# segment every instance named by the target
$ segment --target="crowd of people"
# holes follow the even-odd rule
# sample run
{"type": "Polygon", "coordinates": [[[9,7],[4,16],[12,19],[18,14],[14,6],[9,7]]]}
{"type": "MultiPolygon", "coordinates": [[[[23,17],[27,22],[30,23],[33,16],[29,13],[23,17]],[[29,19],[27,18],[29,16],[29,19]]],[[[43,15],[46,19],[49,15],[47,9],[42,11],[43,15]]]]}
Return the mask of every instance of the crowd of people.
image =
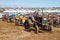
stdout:
{"type": "Polygon", "coordinates": [[[52,15],[54,16],[49,16],[50,20],[52,20],[52,25],[55,27],[60,27],[60,16],[58,15],[52,15]]]}
{"type": "MultiPolygon", "coordinates": [[[[29,19],[31,17],[33,21],[36,21],[40,16],[41,21],[40,19],[40,22],[44,23],[45,21],[44,22],[42,18],[45,18],[43,19],[49,22],[49,24],[55,27],[60,27],[60,15],[53,15],[50,13],[48,13],[47,17],[46,14],[39,15],[39,14],[36,10],[33,14],[29,15],[29,19]],[[47,19],[48,19],[49,20],[47,20],[47,19]]],[[[8,14],[4,15],[6,16],[5,19],[8,20],[9,16],[8,14]]],[[[11,19],[12,17],[13,16],[18,17],[18,14],[17,16],[13,15],[11,15],[11,19]]]]}
{"type": "Polygon", "coordinates": [[[52,13],[48,13],[47,17],[46,14],[39,15],[39,14],[36,10],[34,13],[29,16],[34,20],[36,20],[40,17],[41,18],[41,22],[44,23],[47,21],[47,23],[48,21],[50,25],[54,27],[60,27],[60,15],[53,15],[52,13]],[[43,21],[43,17],[45,20],[46,21],[43,21]],[[34,17],[34,18],[33,19],[33,17],[34,17]]]}

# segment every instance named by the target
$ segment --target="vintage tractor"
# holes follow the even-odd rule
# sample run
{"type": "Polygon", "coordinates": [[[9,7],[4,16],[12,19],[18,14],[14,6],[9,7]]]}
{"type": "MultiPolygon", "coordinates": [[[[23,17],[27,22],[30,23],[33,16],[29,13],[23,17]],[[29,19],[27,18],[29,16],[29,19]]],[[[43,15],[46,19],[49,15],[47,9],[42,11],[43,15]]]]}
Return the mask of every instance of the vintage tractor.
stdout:
{"type": "Polygon", "coordinates": [[[8,21],[9,15],[2,15],[2,21],[8,21]]]}
{"type": "Polygon", "coordinates": [[[51,26],[49,24],[48,20],[46,18],[38,17],[35,19],[34,17],[35,21],[31,18],[31,17],[27,19],[24,24],[25,30],[26,28],[29,32],[31,27],[35,28],[35,32],[38,33],[39,30],[43,30],[50,31],[52,30],[51,26]]]}
{"type": "Polygon", "coordinates": [[[16,17],[15,20],[15,25],[23,25],[25,21],[27,18],[22,16],[18,17],[16,17]]]}
{"type": "Polygon", "coordinates": [[[15,17],[13,16],[9,16],[8,21],[9,22],[13,23],[15,19],[15,17]]]}
{"type": "Polygon", "coordinates": [[[13,22],[11,23],[15,22],[15,18],[16,14],[14,13],[12,14],[10,14],[8,20],[8,22],[13,22]]]}
{"type": "Polygon", "coordinates": [[[9,14],[8,22],[12,22],[12,24],[15,20],[15,18],[16,14],[11,14],[10,16],[9,14]]]}
{"type": "Polygon", "coordinates": [[[30,30],[30,28],[33,27],[34,28],[36,33],[38,33],[38,26],[35,20],[34,22],[30,16],[25,22],[24,24],[25,30],[26,28],[29,32],[30,30]]]}
{"type": "Polygon", "coordinates": [[[51,26],[51,22],[47,19],[49,18],[42,18],[42,22],[41,25],[40,23],[41,27],[42,30],[51,31],[52,30],[51,26]]]}

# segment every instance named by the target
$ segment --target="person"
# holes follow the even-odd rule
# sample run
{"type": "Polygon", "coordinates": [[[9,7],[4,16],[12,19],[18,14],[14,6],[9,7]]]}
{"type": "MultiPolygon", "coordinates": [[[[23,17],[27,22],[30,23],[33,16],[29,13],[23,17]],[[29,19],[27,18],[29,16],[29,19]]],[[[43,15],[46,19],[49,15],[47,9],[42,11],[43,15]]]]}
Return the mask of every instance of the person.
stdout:
{"type": "Polygon", "coordinates": [[[57,17],[55,16],[53,16],[53,26],[58,27],[56,26],[57,24],[56,25],[57,17]]]}
{"type": "Polygon", "coordinates": [[[9,18],[9,14],[6,14],[5,17],[7,21],[9,18]]]}
{"type": "Polygon", "coordinates": [[[34,19],[37,20],[39,17],[38,11],[35,11],[33,14],[34,19]]]}
{"type": "Polygon", "coordinates": [[[53,26],[53,24],[52,15],[48,15],[48,19],[49,25],[53,26]]]}
{"type": "Polygon", "coordinates": [[[60,18],[58,16],[57,19],[56,23],[57,27],[60,27],[60,18]]]}
{"type": "Polygon", "coordinates": [[[32,22],[36,20],[35,19],[33,15],[29,15],[29,20],[30,18],[32,22]]]}

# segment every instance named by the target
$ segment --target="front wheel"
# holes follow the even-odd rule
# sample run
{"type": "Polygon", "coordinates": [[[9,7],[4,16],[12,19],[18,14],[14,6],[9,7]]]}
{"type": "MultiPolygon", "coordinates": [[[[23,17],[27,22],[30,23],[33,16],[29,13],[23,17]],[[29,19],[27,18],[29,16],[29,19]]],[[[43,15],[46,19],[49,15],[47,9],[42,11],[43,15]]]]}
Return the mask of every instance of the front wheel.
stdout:
{"type": "Polygon", "coordinates": [[[48,31],[52,31],[52,27],[50,26],[48,26],[46,30],[48,31]]]}
{"type": "Polygon", "coordinates": [[[20,21],[19,20],[15,20],[15,25],[20,25],[20,21]]]}
{"type": "Polygon", "coordinates": [[[2,18],[2,21],[4,21],[4,18],[2,18]]]}

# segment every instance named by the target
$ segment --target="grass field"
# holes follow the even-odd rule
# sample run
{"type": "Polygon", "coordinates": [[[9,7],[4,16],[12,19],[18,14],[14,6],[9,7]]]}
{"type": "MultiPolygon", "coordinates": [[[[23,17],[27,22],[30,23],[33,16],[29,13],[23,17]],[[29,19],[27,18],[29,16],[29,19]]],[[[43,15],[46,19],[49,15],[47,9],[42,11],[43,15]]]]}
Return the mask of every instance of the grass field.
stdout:
{"type": "Polygon", "coordinates": [[[37,34],[34,33],[34,31],[29,32],[25,31],[24,32],[24,27],[22,26],[15,26],[15,24],[13,23],[8,23],[1,20],[0,21],[0,40],[60,40],[60,28],[53,28],[52,32],[41,31],[37,34]]]}

